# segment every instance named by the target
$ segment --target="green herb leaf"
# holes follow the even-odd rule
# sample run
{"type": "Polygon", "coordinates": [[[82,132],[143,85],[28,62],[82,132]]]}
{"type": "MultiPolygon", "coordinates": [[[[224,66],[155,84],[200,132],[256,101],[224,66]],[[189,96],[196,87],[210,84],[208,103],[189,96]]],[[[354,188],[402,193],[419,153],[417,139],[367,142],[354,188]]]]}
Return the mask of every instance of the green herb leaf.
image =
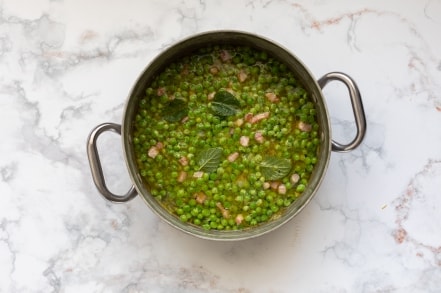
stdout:
{"type": "Polygon", "coordinates": [[[240,109],[240,103],[238,99],[232,94],[230,92],[223,90],[219,90],[215,95],[211,105],[213,110],[216,115],[225,117],[235,115],[240,109]]]}
{"type": "Polygon", "coordinates": [[[209,173],[215,171],[218,167],[221,161],[222,153],[223,153],[223,149],[219,147],[215,147],[217,148],[213,148],[207,149],[201,152],[196,158],[196,163],[198,167],[198,170],[209,173]]]}
{"type": "Polygon", "coordinates": [[[291,161],[288,159],[279,158],[275,157],[266,157],[260,164],[260,169],[262,173],[266,180],[277,180],[282,178],[286,176],[290,171],[292,167],[291,165],[291,161]]]}
{"type": "Polygon", "coordinates": [[[188,109],[187,104],[184,100],[177,98],[172,100],[166,105],[162,111],[162,116],[166,121],[171,122],[177,122],[181,120],[186,116],[188,115],[188,109]]]}

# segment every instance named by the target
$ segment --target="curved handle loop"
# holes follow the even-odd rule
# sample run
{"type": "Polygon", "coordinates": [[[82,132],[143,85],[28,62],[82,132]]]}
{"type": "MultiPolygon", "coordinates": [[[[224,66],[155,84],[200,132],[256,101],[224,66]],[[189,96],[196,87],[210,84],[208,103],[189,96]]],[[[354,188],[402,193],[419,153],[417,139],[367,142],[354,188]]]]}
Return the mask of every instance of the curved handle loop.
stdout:
{"type": "Polygon", "coordinates": [[[325,75],[318,80],[319,86],[323,89],[327,83],[334,80],[343,82],[346,86],[349,92],[350,97],[354,116],[356,125],[356,135],[354,139],[348,144],[341,144],[333,140],[332,141],[332,150],[338,152],[345,152],[350,151],[356,148],[362,141],[366,133],[366,121],[365,114],[359,90],[354,80],[349,76],[343,73],[339,72],[332,72],[325,75]]]}
{"type": "Polygon", "coordinates": [[[96,143],[99,135],[106,131],[114,131],[121,135],[121,125],[112,123],[103,123],[94,128],[91,132],[88,137],[87,146],[87,153],[93,179],[94,183],[101,194],[108,200],[114,202],[126,202],[134,198],[137,194],[136,190],[133,185],[126,194],[122,195],[117,195],[109,191],[106,185],[102,169],[101,163],[99,157],[96,143]]]}

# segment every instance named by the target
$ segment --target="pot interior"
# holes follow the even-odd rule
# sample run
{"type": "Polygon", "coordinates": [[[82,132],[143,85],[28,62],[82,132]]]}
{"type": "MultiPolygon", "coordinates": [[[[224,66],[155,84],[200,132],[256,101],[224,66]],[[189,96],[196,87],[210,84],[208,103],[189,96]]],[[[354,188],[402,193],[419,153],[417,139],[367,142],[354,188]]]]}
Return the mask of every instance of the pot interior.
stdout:
{"type": "Polygon", "coordinates": [[[168,223],[182,231],[201,238],[219,240],[236,240],[252,238],[274,230],[288,221],[298,214],[312,198],[316,192],[325,174],[329,160],[331,148],[329,118],[321,90],[313,76],[298,58],[279,45],[262,37],[247,33],[235,31],[214,31],[197,35],[184,40],[170,47],[164,51],[148,65],[135,84],[127,100],[123,121],[122,133],[123,147],[130,176],[139,194],[153,211],[168,223]],[[285,210],[280,218],[250,228],[239,230],[207,230],[181,221],[162,207],[146,188],[137,167],[133,144],[132,132],[133,128],[133,118],[137,110],[138,101],[145,96],[146,89],[155,77],[169,64],[209,44],[248,46],[255,49],[265,51],[272,57],[285,64],[294,74],[297,79],[308,93],[315,104],[319,126],[320,143],[317,161],[305,191],[285,210]]]}

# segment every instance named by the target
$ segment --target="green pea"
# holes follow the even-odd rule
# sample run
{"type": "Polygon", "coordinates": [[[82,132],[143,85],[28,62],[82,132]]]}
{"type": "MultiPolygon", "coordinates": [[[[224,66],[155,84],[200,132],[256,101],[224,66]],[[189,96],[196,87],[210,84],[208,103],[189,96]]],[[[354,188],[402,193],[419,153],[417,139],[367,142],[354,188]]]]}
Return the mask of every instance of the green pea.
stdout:
{"type": "Polygon", "coordinates": [[[304,184],[300,184],[296,187],[296,191],[301,192],[303,192],[305,189],[305,185],[304,184]]]}

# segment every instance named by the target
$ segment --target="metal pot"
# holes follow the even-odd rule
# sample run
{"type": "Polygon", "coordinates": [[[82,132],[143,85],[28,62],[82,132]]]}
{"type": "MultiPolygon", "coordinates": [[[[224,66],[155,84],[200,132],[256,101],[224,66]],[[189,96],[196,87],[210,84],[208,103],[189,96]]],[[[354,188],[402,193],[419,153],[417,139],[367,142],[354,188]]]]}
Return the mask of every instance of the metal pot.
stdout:
{"type": "Polygon", "coordinates": [[[366,131],[366,121],[360,94],[355,82],[347,74],[336,72],[328,73],[317,81],[301,61],[287,50],[269,40],[256,35],[237,31],[214,31],[196,35],[181,41],[165,50],[149,64],[136,82],[130,93],[126,103],[122,124],[107,123],[101,124],[94,128],[88,137],[87,148],[88,157],[94,182],[100,193],[107,199],[113,202],[127,202],[139,194],[148,206],[161,218],[174,227],[184,232],[204,239],[223,240],[238,240],[252,238],[269,232],[279,227],[293,218],[311,201],[325,175],[329,161],[331,151],[342,152],[353,150],[362,142],[366,131]],[[207,231],[199,227],[182,222],[176,217],[163,208],[149,192],[144,185],[137,168],[132,139],[132,126],[138,100],[144,96],[145,90],[154,77],[173,61],[182,57],[203,46],[215,44],[224,44],[243,45],[266,51],[273,57],[278,59],[286,64],[310,95],[315,103],[320,127],[321,144],[319,148],[318,161],[312,174],[307,187],[303,194],[286,209],[281,217],[255,227],[233,231],[207,231]],[[107,189],[98,154],[96,142],[99,135],[106,131],[114,131],[121,134],[125,160],[133,186],[125,195],[116,195],[107,189]],[[321,89],[329,82],[334,80],[339,81],[345,84],[349,92],[357,130],[355,138],[348,144],[340,144],[331,139],[330,119],[321,89]]]}

